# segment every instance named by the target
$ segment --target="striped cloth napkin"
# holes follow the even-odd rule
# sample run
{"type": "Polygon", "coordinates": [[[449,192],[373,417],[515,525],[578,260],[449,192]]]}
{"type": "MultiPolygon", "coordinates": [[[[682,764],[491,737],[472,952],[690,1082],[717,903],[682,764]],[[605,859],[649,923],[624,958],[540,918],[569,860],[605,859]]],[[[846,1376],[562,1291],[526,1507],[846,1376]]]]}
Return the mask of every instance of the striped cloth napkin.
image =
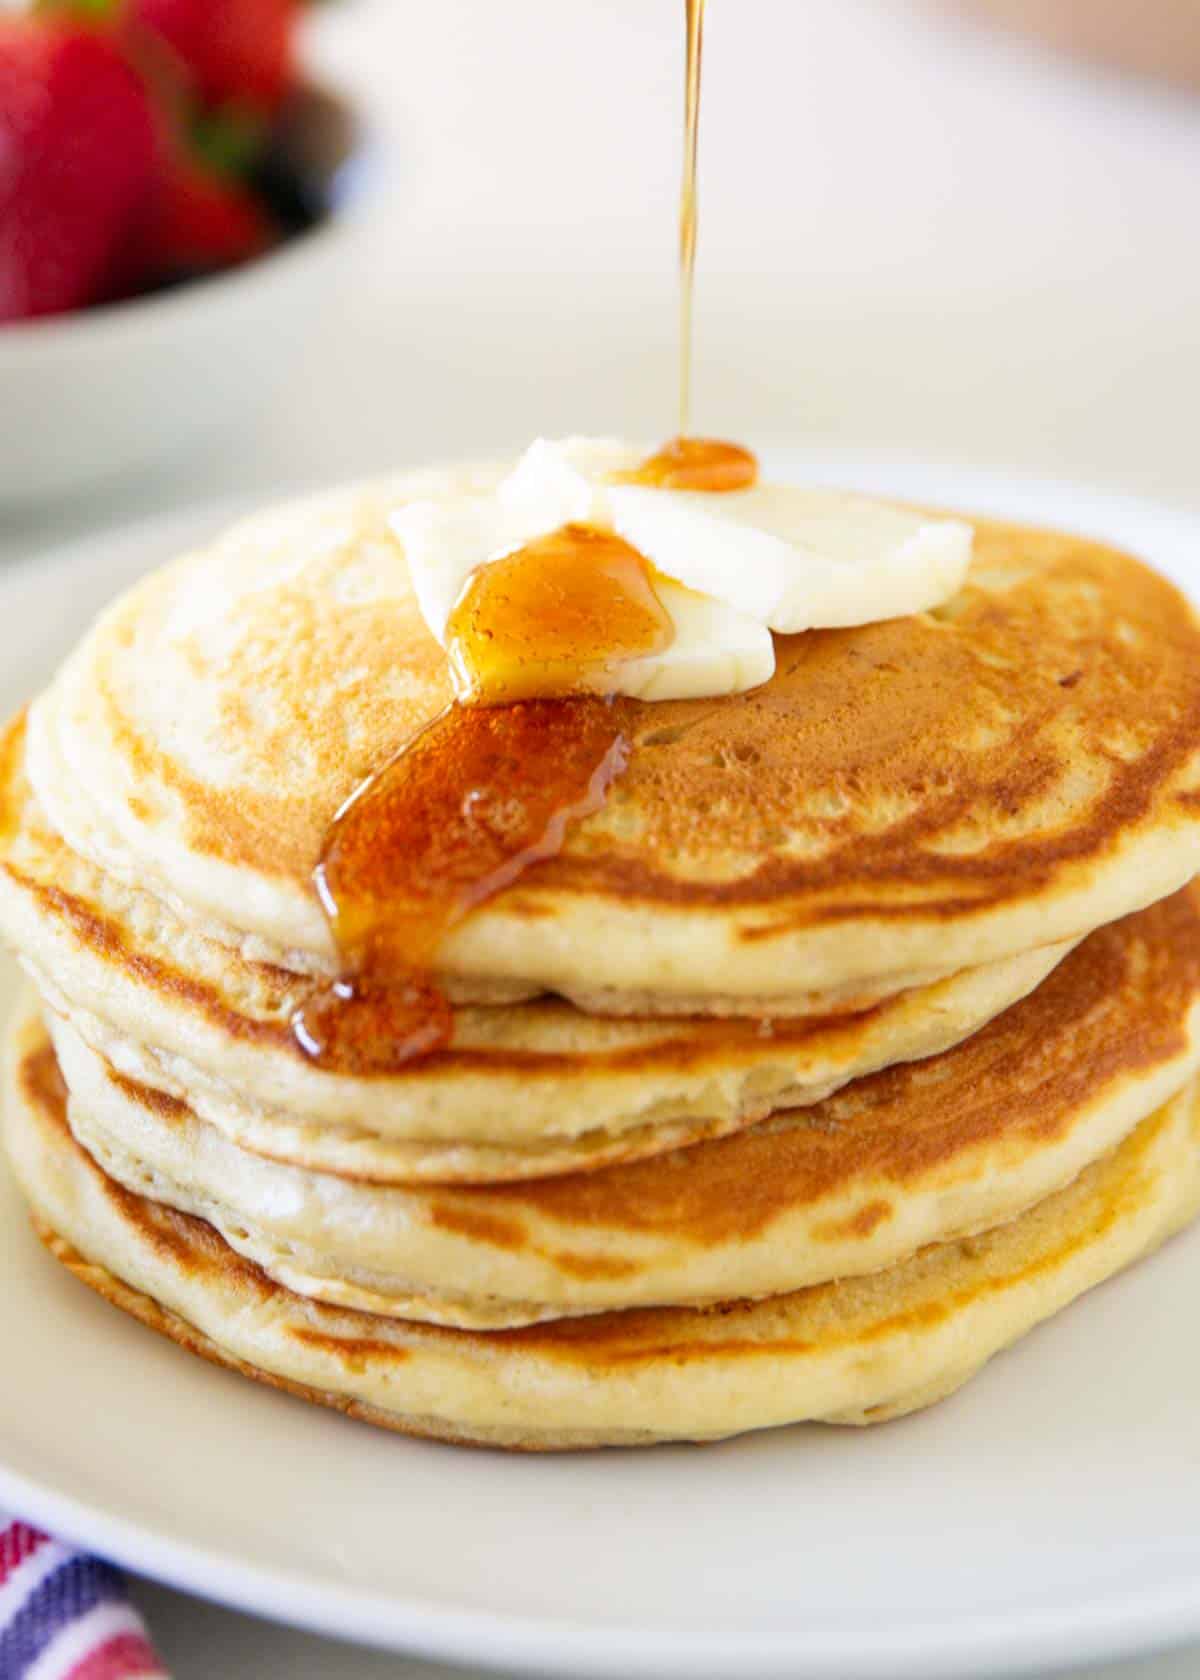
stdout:
{"type": "Polygon", "coordinates": [[[149,1642],[140,1617],[129,1601],[123,1578],[117,1570],[95,1558],[71,1548],[0,1512],[0,1680],[167,1680],[167,1672],[149,1642]]]}

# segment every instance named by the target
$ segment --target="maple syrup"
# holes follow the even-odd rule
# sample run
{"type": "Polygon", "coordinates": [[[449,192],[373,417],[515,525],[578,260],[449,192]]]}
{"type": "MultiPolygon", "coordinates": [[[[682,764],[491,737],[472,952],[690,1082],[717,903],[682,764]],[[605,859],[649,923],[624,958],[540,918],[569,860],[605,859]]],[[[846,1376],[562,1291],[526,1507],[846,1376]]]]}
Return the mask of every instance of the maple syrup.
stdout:
{"type": "Polygon", "coordinates": [[[758,465],[753,453],[739,445],[720,440],[681,436],[674,438],[636,467],[613,475],[615,481],[664,489],[726,493],[750,488],[757,481],[758,465]]]}
{"type": "Polygon", "coordinates": [[[471,576],[448,622],[447,648],[456,694],[463,703],[493,705],[536,697],[559,697],[596,689],[621,661],[665,649],[673,637],[672,623],[654,591],[650,566],[643,556],[615,534],[583,524],[568,524],[477,570],[471,576]]]}
{"type": "Polygon", "coordinates": [[[570,701],[541,699],[494,707],[451,706],[407,744],[351,798],[331,824],[314,879],[344,966],[344,976],[329,992],[298,1010],[292,1025],[304,1052],[345,1072],[368,1074],[387,1071],[448,1044],[454,1023],[450,1006],[431,974],[441,939],[474,908],[513,883],[533,864],[558,854],[572,825],[600,808],[627,760],[626,709],[622,702],[582,696],[570,701]]]}
{"type": "Polygon", "coordinates": [[[681,290],[680,296],[679,435],[686,438],[690,425],[693,296],[697,228],[696,165],[697,158],[704,10],[705,0],[685,0],[686,36],[684,146],[679,229],[681,290]]]}

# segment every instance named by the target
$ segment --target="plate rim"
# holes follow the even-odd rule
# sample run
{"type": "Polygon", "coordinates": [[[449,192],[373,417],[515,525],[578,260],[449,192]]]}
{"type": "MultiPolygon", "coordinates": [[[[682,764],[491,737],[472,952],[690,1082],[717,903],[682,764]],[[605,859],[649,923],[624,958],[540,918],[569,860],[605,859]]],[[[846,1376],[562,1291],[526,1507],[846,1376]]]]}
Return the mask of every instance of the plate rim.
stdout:
{"type": "Polygon", "coordinates": [[[1193,1554],[1194,1577],[1099,1600],[1078,1596],[1050,1607],[881,1627],[805,1634],[803,1646],[791,1630],[772,1633],[615,1629],[562,1619],[504,1616],[472,1609],[448,1610],[417,1599],[382,1599],[378,1593],[333,1585],[312,1574],[245,1562],[109,1513],[43,1486],[0,1464],[0,1498],[34,1524],[161,1585],[310,1632],[426,1660],[579,1680],[727,1680],[731,1672],[761,1680],[967,1680],[970,1675],[994,1674],[998,1660],[1009,1675],[1147,1655],[1200,1636],[1200,1543],[1193,1554]]]}

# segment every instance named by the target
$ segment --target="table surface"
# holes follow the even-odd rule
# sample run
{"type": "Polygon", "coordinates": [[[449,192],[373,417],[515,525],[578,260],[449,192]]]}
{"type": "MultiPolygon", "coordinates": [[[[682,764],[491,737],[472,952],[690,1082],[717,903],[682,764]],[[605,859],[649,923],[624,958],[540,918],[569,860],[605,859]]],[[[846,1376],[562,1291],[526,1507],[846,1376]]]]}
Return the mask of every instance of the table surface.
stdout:
{"type": "MultiPolygon", "coordinates": [[[[720,0],[709,9],[701,184],[694,430],[973,463],[1089,481],[1199,507],[1194,394],[1200,387],[1200,230],[1193,210],[1200,173],[1200,101],[1069,66],[947,20],[941,8],[876,0],[720,0]]],[[[361,96],[377,136],[374,203],[337,299],[255,432],[138,485],[0,522],[0,560],[36,554],[71,536],[188,501],[334,479],[421,459],[514,449],[537,433],[613,431],[654,438],[673,430],[675,394],[675,239],[681,52],[676,0],[607,0],[604,6],[564,7],[556,1],[348,0],[315,20],[312,58],[361,96]]],[[[256,1680],[430,1680],[444,1671],[303,1636],[139,1582],[138,1594],[177,1680],[254,1676],[256,1680]]],[[[1110,1680],[1182,1680],[1200,1668],[1200,1652],[1087,1671],[1110,1680]]]]}

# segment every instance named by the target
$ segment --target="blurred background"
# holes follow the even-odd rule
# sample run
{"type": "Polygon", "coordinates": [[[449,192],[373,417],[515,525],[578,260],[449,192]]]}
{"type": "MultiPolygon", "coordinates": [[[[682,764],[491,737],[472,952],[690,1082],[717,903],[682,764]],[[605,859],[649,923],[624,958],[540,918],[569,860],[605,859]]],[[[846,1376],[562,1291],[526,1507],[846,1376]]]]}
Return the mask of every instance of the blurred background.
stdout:
{"type": "MultiPolygon", "coordinates": [[[[984,0],[979,4],[907,4],[900,0],[712,0],[708,7],[701,140],[694,427],[763,444],[773,440],[1016,467],[1200,503],[1197,463],[1200,313],[1200,0],[984,0]]],[[[281,380],[251,420],[220,419],[169,468],[70,504],[0,509],[10,537],[24,545],[185,499],[337,478],[410,461],[516,447],[538,432],[617,431],[661,438],[674,423],[683,6],[676,0],[330,0],[305,16],[302,56],[311,73],[347,92],[366,133],[335,255],[300,315],[282,302],[253,329],[283,346],[281,380]]],[[[212,355],[171,385],[181,408],[228,376],[212,355]]],[[[61,329],[0,326],[0,409],[5,405],[5,338],[61,329]]],[[[73,403],[69,375],[54,400],[73,403]]]]}

